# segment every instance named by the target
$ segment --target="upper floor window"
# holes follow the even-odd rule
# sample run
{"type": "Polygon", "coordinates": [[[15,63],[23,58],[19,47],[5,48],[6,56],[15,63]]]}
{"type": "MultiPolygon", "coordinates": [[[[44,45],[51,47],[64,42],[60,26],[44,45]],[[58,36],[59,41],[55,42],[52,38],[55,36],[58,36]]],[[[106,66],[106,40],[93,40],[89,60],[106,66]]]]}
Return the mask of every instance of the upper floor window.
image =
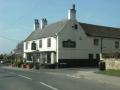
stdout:
{"type": "Polygon", "coordinates": [[[26,42],[25,47],[27,51],[28,48],[28,42],[26,42]]]}
{"type": "Polygon", "coordinates": [[[117,41],[115,41],[115,47],[116,49],[119,48],[119,42],[117,41]]]}
{"type": "Polygon", "coordinates": [[[47,41],[47,47],[51,47],[51,38],[48,38],[47,41]]]}
{"type": "Polygon", "coordinates": [[[34,40],[31,45],[31,50],[36,50],[36,44],[34,40]]]}
{"type": "Polygon", "coordinates": [[[78,25],[76,23],[73,27],[72,25],[72,28],[77,29],[78,29],[78,25]]]}
{"type": "Polygon", "coordinates": [[[99,39],[94,39],[93,42],[94,45],[97,46],[99,45],[99,39]]]}
{"type": "Polygon", "coordinates": [[[39,40],[39,48],[42,48],[42,40],[39,40]]]}
{"type": "Polygon", "coordinates": [[[78,25],[76,23],[74,27],[76,29],[78,29],[78,25]]]}

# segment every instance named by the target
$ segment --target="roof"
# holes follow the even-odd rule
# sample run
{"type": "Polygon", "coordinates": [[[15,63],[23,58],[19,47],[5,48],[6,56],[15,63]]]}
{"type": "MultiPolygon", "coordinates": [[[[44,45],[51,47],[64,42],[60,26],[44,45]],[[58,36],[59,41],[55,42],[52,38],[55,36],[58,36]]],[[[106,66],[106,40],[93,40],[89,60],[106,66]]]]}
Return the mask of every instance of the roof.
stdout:
{"type": "MultiPolygon", "coordinates": [[[[111,38],[116,38],[120,39],[120,29],[118,28],[109,27],[97,25],[83,23],[79,22],[80,25],[88,36],[102,37],[111,38]]],[[[43,38],[48,37],[54,36],[55,34],[60,32],[62,29],[63,31],[63,29],[66,24],[68,20],[62,20],[55,23],[51,24],[50,24],[45,27],[41,30],[39,29],[32,32],[25,40],[26,41],[34,40],[43,38]]]]}
{"type": "Polygon", "coordinates": [[[67,21],[68,20],[61,20],[63,21],[59,21],[55,23],[47,25],[47,26],[43,28],[43,30],[38,29],[38,30],[33,31],[27,38],[25,41],[27,41],[39,39],[52,36],[55,35],[55,34],[60,32],[64,27],[67,21]]]}
{"type": "Polygon", "coordinates": [[[116,38],[120,39],[120,28],[116,28],[103,26],[90,24],[83,23],[79,23],[82,27],[87,35],[92,36],[101,37],[112,38],[116,38]]]}

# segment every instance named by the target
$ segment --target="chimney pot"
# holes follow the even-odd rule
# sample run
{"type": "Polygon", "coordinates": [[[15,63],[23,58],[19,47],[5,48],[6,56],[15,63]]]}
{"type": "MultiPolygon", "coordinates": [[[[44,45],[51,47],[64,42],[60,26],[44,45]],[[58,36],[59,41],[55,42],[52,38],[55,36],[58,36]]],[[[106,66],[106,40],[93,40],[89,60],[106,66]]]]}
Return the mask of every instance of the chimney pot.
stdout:
{"type": "Polygon", "coordinates": [[[75,4],[73,4],[73,8],[75,11],[75,4]]]}
{"type": "Polygon", "coordinates": [[[41,29],[43,29],[47,24],[47,19],[46,18],[42,18],[41,23],[41,29]]]}
{"type": "Polygon", "coordinates": [[[72,9],[69,9],[68,12],[68,20],[76,20],[76,15],[75,4],[73,4],[72,9]]]}
{"type": "Polygon", "coordinates": [[[36,19],[34,21],[34,30],[38,30],[39,28],[39,21],[40,20],[36,19]]]}

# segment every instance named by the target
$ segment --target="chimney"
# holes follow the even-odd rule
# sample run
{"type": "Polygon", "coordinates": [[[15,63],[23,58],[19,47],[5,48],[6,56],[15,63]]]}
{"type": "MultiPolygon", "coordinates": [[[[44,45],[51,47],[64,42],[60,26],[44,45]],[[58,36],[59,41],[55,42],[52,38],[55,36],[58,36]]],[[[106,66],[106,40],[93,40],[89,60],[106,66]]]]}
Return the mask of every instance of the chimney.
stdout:
{"type": "Polygon", "coordinates": [[[39,28],[39,21],[40,20],[36,19],[34,21],[34,30],[38,30],[39,28]]]}
{"type": "Polygon", "coordinates": [[[47,25],[47,21],[46,18],[43,18],[41,21],[41,29],[42,29],[47,25]]]}
{"type": "Polygon", "coordinates": [[[72,9],[68,10],[68,20],[76,20],[76,15],[75,4],[73,4],[72,9]]]}

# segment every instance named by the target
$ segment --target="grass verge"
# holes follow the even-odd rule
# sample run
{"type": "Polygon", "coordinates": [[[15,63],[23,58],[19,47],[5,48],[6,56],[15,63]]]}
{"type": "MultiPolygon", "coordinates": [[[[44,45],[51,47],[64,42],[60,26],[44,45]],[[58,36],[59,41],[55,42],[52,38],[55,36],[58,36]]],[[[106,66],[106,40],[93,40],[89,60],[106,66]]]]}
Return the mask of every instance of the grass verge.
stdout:
{"type": "Polygon", "coordinates": [[[95,73],[108,75],[112,76],[116,76],[120,77],[120,70],[106,70],[104,71],[98,71],[95,73]]]}

